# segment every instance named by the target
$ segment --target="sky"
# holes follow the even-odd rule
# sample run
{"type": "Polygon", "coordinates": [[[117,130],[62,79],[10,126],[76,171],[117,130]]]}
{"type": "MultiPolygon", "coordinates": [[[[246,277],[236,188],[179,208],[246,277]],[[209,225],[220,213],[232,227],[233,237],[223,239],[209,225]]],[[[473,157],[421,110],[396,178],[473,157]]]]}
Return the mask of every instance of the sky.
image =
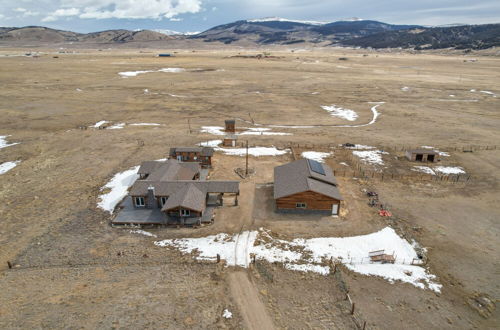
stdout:
{"type": "Polygon", "coordinates": [[[457,23],[470,24],[500,23],[500,0],[338,0],[0,0],[0,26],[9,27],[18,27],[30,25],[36,25],[85,33],[113,29],[159,29],[186,32],[203,31],[217,25],[229,23],[239,20],[274,16],[297,20],[309,20],[330,22],[354,17],[396,24],[444,25],[457,23]]]}

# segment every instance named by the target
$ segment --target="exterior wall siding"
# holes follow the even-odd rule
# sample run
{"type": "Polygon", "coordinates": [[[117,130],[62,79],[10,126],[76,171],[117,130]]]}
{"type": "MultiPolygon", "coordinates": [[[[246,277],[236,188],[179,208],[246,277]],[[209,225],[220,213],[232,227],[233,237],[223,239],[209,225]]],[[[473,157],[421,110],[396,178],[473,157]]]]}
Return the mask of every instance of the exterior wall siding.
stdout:
{"type": "MultiPolygon", "coordinates": [[[[168,216],[176,217],[180,217],[180,208],[177,208],[169,210],[166,212],[168,216]]],[[[191,210],[190,211],[190,215],[185,217],[186,218],[201,217],[203,213],[191,210]]]]}
{"type": "Polygon", "coordinates": [[[182,161],[187,162],[198,162],[202,164],[204,166],[211,166],[211,157],[209,156],[200,156],[199,153],[191,152],[176,152],[173,157],[173,158],[177,159],[178,155],[182,157],[182,161]]]}
{"type": "Polygon", "coordinates": [[[417,154],[420,155],[420,154],[424,157],[422,157],[422,162],[435,162],[439,161],[439,154],[434,155],[434,157],[433,161],[429,160],[428,158],[429,154],[424,153],[416,153],[406,152],[405,155],[408,160],[412,161],[416,161],[417,154]]]}
{"type": "Polygon", "coordinates": [[[296,203],[306,203],[306,208],[302,209],[301,207],[299,210],[322,210],[331,212],[333,204],[339,204],[340,209],[340,201],[311,191],[307,191],[277,199],[276,200],[276,205],[278,209],[296,209],[296,203]]]}

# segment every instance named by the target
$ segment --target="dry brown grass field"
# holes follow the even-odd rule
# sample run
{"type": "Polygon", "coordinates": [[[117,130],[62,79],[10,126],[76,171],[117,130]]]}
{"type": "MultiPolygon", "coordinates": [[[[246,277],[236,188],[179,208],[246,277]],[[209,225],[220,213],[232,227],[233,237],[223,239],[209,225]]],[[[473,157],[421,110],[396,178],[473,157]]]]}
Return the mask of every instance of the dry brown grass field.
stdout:
{"type": "MultiPolygon", "coordinates": [[[[231,58],[238,54],[258,54],[245,49],[178,51],[173,58],[154,57],[160,50],[77,50],[73,53],[60,54],[57,49],[42,49],[40,57],[0,56],[0,134],[19,144],[0,150],[0,163],[19,160],[18,166],[0,177],[0,328],[169,328],[281,328],[294,329],[323,328],[354,329],[358,327],[344,298],[346,288],[356,305],[356,313],[369,329],[483,329],[499,327],[499,308],[484,317],[473,307],[475,294],[486,294],[494,300],[499,298],[500,214],[500,57],[372,52],[360,50],[324,49],[302,51],[272,50],[273,59],[231,58]],[[423,181],[415,177],[388,179],[340,177],[340,189],[345,199],[346,214],[339,218],[276,215],[273,211],[271,187],[274,167],[292,160],[290,153],[279,157],[250,157],[250,166],[256,173],[241,182],[240,206],[219,208],[214,225],[200,228],[161,228],[148,230],[159,238],[131,234],[129,230],[110,227],[111,215],[96,207],[101,187],[115,174],[147,160],[165,158],[170,146],[188,146],[220,137],[200,132],[201,126],[221,126],[227,118],[236,118],[238,127],[253,127],[251,123],[271,125],[304,125],[310,128],[273,127],[273,131],[293,134],[280,136],[241,136],[239,140],[260,146],[299,144],[298,151],[321,151],[329,144],[354,143],[374,146],[390,152],[383,157],[387,166],[367,169],[384,173],[412,173],[411,166],[393,146],[433,146],[450,153],[440,165],[461,166],[471,178],[466,182],[423,181]],[[193,237],[265,227],[285,238],[358,235],[374,232],[388,225],[428,248],[428,267],[443,287],[440,294],[403,283],[390,283],[382,278],[365,276],[342,269],[335,276],[293,272],[276,265],[262,262],[249,269],[224,268],[219,264],[198,262],[176,251],[152,245],[155,239],[193,237]],[[383,218],[369,205],[363,189],[376,190],[395,216],[395,221],[383,218]],[[332,104],[357,111],[359,118],[353,122],[331,116],[320,106],[332,104]],[[126,126],[122,129],[78,129],[105,120],[115,123],[158,123],[162,126],[126,126]],[[164,68],[184,68],[184,72],[151,72],[124,78],[118,72],[156,70],[164,68]],[[380,114],[374,124],[356,127],[337,126],[367,124],[373,119],[372,102],[385,102],[376,108],[380,114]],[[462,151],[471,145],[489,146],[489,150],[462,151]],[[223,309],[232,310],[233,319],[222,318],[223,309]]],[[[245,166],[245,158],[217,153],[211,178],[240,180],[233,169],[245,166]]],[[[351,157],[339,151],[325,161],[335,169],[342,169],[341,161],[354,168],[351,157]]],[[[0,55],[24,54],[26,50],[1,48],[0,55]]]]}

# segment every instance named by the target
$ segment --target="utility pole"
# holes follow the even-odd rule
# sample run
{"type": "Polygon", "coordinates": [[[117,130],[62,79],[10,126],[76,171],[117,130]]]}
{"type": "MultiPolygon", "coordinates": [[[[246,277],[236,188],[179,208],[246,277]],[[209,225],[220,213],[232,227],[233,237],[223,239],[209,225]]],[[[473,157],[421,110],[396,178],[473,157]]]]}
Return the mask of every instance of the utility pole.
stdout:
{"type": "Polygon", "coordinates": [[[248,140],[246,140],[246,166],[245,175],[247,178],[248,174],[248,151],[249,149],[248,144],[248,140]]]}

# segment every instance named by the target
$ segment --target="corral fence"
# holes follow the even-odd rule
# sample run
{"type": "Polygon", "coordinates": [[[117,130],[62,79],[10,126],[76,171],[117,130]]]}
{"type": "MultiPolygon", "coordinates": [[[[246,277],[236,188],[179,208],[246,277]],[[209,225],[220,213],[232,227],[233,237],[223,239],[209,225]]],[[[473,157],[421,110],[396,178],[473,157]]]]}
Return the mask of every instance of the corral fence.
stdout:
{"type": "MultiPolygon", "coordinates": [[[[314,143],[280,142],[272,144],[278,148],[284,149],[292,147],[298,149],[310,149],[315,151],[322,150],[371,150],[353,147],[348,147],[340,144],[330,143],[326,144],[314,143]]],[[[427,149],[432,150],[434,149],[443,152],[470,152],[487,150],[487,151],[500,149],[500,146],[494,145],[462,145],[435,146],[427,149]]],[[[402,152],[414,149],[422,149],[422,146],[402,145],[376,145],[373,149],[388,151],[402,152]]],[[[242,147],[246,143],[240,143],[242,147]]]]}
{"type": "Polygon", "coordinates": [[[338,177],[358,178],[367,179],[371,179],[383,181],[395,180],[396,181],[411,181],[430,182],[453,183],[467,183],[472,179],[471,175],[465,174],[436,175],[414,172],[417,174],[408,174],[386,173],[373,170],[367,170],[360,168],[358,169],[348,170],[333,170],[333,174],[338,177]]]}

